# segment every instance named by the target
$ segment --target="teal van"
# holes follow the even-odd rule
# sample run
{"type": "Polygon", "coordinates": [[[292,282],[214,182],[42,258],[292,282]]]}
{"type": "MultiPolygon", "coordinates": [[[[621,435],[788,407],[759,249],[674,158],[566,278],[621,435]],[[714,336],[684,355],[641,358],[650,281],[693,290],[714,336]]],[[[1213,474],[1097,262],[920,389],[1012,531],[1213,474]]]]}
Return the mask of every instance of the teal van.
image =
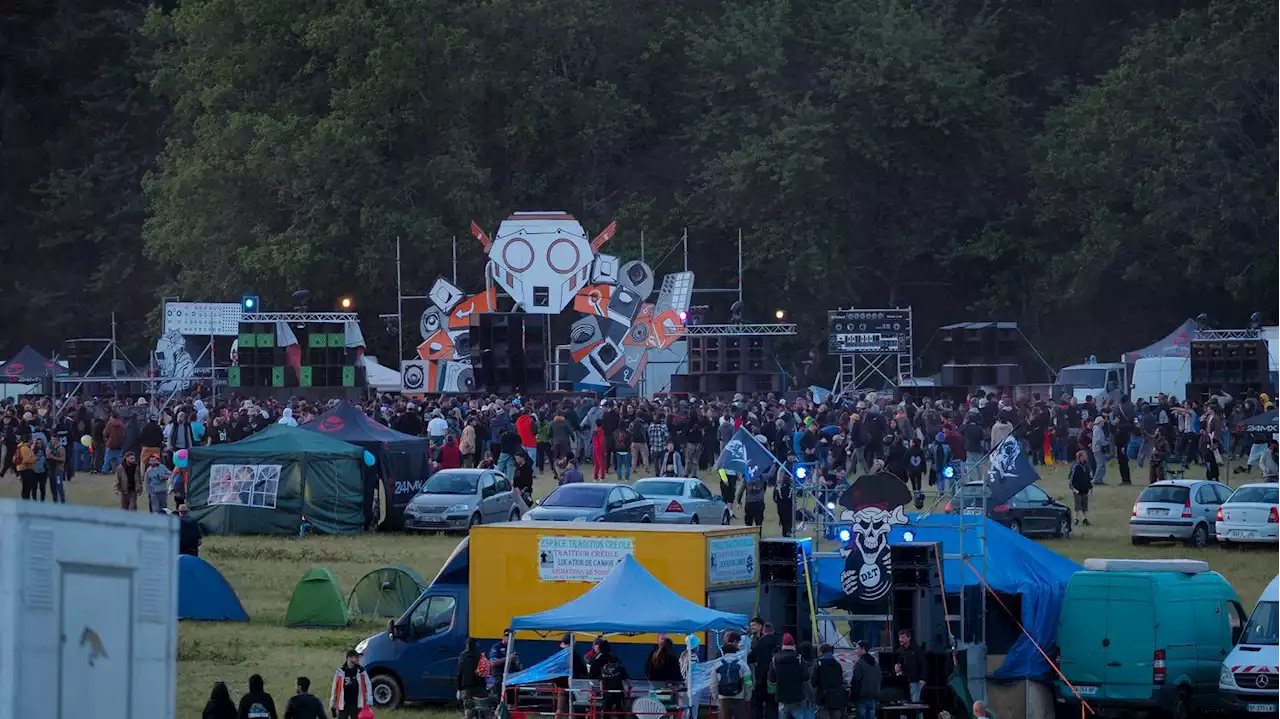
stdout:
{"type": "Polygon", "coordinates": [[[1078,705],[1082,699],[1100,716],[1132,716],[1143,712],[1182,718],[1200,710],[1222,708],[1218,688],[1220,667],[1244,629],[1246,614],[1234,590],[1221,575],[1210,570],[1205,562],[1189,560],[1135,560],[1087,559],[1084,570],[1071,576],[1058,624],[1058,662],[1067,682],[1057,681],[1057,701],[1078,705]]]}

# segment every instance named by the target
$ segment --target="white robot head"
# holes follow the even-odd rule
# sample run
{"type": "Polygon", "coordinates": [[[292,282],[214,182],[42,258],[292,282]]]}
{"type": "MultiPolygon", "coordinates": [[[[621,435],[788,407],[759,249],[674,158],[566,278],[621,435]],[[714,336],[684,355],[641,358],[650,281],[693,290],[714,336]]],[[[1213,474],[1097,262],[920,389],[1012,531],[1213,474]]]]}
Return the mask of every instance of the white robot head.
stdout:
{"type": "Polygon", "coordinates": [[[580,223],[569,214],[558,211],[515,213],[501,223],[488,251],[489,263],[494,279],[520,306],[523,311],[532,314],[558,314],[568,305],[579,289],[589,283],[595,250],[580,223]]]}

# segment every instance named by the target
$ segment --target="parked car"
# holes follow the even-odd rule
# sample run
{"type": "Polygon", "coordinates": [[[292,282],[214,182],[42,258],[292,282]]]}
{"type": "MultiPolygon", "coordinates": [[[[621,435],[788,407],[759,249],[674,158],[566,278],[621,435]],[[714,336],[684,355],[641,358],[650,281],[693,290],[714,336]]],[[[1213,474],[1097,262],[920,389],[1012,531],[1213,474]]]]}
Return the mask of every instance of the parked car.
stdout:
{"type": "Polygon", "coordinates": [[[1266,588],[1253,611],[1238,642],[1224,661],[1220,670],[1219,691],[1232,715],[1249,714],[1275,716],[1280,705],[1280,575],[1266,588]]]}
{"type": "Polygon", "coordinates": [[[528,508],[519,492],[513,491],[510,480],[497,471],[474,469],[447,469],[436,472],[424,484],[420,492],[411,499],[405,511],[405,527],[410,530],[449,531],[466,530],[478,524],[519,520],[528,508]]]}
{"type": "Polygon", "coordinates": [[[608,483],[574,483],[559,487],[523,515],[524,519],[532,521],[580,521],[652,523],[655,518],[655,509],[652,501],[645,498],[629,485],[608,483]]]}
{"type": "Polygon", "coordinates": [[[1235,542],[1242,543],[1277,544],[1280,525],[1280,487],[1275,483],[1258,483],[1239,486],[1218,509],[1215,524],[1215,535],[1220,544],[1225,545],[1235,542]]]}
{"type": "Polygon", "coordinates": [[[642,496],[653,501],[656,515],[655,520],[659,523],[684,524],[717,523],[727,525],[731,520],[731,511],[720,496],[714,494],[697,478],[646,478],[635,481],[634,487],[642,496]]]}
{"type": "Polygon", "coordinates": [[[1192,479],[1160,481],[1144,488],[1134,504],[1130,521],[1131,544],[1140,545],[1155,541],[1180,541],[1196,547],[1205,547],[1214,533],[1213,527],[1218,509],[1231,495],[1230,488],[1218,482],[1192,479]]]}
{"type": "MultiPolygon", "coordinates": [[[[1072,527],[1072,515],[1069,507],[1046,493],[1037,485],[1029,485],[1005,502],[987,506],[987,516],[1017,533],[1029,536],[1048,536],[1066,538],[1070,536],[1072,527]]],[[[983,507],[983,493],[987,485],[981,480],[968,482],[961,487],[956,498],[947,502],[943,511],[954,513],[958,507],[967,516],[981,516],[983,507]]]]}
{"type": "Polygon", "coordinates": [[[1067,714],[1077,717],[1081,698],[1088,703],[1096,717],[1168,716],[1184,719],[1201,711],[1222,709],[1223,701],[1217,682],[1222,661],[1244,633],[1245,611],[1233,589],[1223,576],[1197,560],[1137,560],[1088,558],[1068,582],[1058,622],[1058,664],[1066,681],[1055,681],[1059,701],[1071,706],[1067,714]]]}

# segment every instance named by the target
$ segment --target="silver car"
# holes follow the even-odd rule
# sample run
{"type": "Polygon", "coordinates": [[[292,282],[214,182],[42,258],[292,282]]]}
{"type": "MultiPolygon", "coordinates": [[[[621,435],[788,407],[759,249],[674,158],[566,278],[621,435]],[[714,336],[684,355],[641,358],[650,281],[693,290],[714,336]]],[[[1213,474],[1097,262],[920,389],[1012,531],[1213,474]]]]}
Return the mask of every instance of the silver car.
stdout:
{"type": "Polygon", "coordinates": [[[422,489],[410,502],[405,511],[405,528],[411,530],[444,531],[464,531],[475,525],[519,520],[528,509],[519,492],[513,491],[510,480],[497,471],[474,469],[448,469],[436,472],[427,480],[422,489]]]}
{"type": "Polygon", "coordinates": [[[1214,535],[1214,525],[1219,507],[1229,498],[1232,492],[1225,484],[1207,480],[1169,480],[1155,483],[1144,488],[1134,504],[1130,521],[1131,544],[1140,545],[1155,541],[1182,541],[1196,547],[1204,547],[1214,535]]]}
{"type": "Polygon", "coordinates": [[[1270,544],[1275,545],[1280,537],[1280,487],[1274,482],[1243,485],[1237,488],[1228,500],[1218,509],[1215,534],[1219,543],[1225,546],[1232,542],[1270,544]]]}
{"type": "Polygon", "coordinates": [[[660,523],[683,524],[730,524],[732,513],[721,497],[713,494],[700,480],[692,478],[646,478],[636,481],[634,488],[644,497],[653,501],[656,522],[660,523]]]}

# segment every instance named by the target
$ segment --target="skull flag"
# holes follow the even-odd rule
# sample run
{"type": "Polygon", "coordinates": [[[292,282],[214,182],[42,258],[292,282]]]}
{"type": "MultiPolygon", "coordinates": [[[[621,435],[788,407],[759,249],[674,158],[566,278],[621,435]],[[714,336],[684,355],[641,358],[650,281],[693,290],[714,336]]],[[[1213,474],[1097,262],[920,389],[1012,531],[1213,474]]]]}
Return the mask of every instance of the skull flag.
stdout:
{"type": "Polygon", "coordinates": [[[888,536],[893,526],[907,522],[904,507],[913,497],[903,481],[890,473],[882,472],[877,474],[860,476],[840,497],[839,503],[843,508],[841,520],[852,523],[850,543],[842,552],[846,561],[841,577],[844,592],[858,601],[875,602],[885,598],[892,586],[888,536]]]}

